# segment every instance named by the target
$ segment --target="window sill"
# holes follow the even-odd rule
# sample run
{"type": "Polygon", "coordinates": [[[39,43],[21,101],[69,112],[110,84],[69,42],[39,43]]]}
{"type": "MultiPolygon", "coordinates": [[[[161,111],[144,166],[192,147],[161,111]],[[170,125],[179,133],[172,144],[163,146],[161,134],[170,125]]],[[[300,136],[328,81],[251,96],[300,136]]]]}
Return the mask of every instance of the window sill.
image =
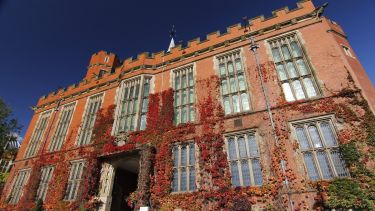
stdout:
{"type": "Polygon", "coordinates": [[[252,110],[248,110],[250,111],[245,111],[241,112],[228,114],[224,114],[224,119],[229,119],[234,118],[245,115],[250,114],[255,112],[252,110]]]}
{"type": "Polygon", "coordinates": [[[196,190],[187,191],[183,191],[173,192],[169,193],[172,195],[185,194],[189,194],[193,193],[198,192],[198,189],[194,189],[196,190]]]}
{"type": "Polygon", "coordinates": [[[335,176],[337,177],[333,177],[330,179],[323,179],[313,180],[309,178],[307,180],[312,182],[315,183],[329,183],[336,179],[348,178],[352,178],[349,176],[343,176],[345,177],[335,176]]]}
{"type": "Polygon", "coordinates": [[[257,185],[243,186],[233,186],[232,184],[231,188],[234,189],[252,189],[250,188],[255,189],[253,188],[258,189],[259,189],[263,187],[263,185],[257,185]]]}

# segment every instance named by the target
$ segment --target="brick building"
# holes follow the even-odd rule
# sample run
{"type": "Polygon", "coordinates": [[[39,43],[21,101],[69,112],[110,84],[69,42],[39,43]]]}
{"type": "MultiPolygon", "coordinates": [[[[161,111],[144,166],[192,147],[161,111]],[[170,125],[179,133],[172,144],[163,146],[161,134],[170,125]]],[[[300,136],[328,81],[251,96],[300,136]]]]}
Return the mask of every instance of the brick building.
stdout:
{"type": "MultiPolygon", "coordinates": [[[[88,209],[113,210],[131,210],[131,206],[147,206],[157,210],[266,210],[312,210],[323,206],[333,208],[341,206],[331,201],[336,197],[329,187],[340,187],[340,182],[355,183],[363,194],[362,199],[373,196],[375,189],[364,190],[373,180],[374,161],[372,156],[374,144],[374,128],[375,90],[351,47],[343,30],[338,24],[324,17],[317,17],[313,3],[307,0],[299,2],[296,9],[283,8],[273,12],[273,16],[266,19],[262,16],[249,20],[250,30],[240,24],[228,27],[226,33],[215,32],[208,34],[205,40],[195,39],[188,42],[186,47],[172,46],[167,52],[145,53],[120,61],[115,54],[101,51],[92,55],[85,78],[78,83],[40,98],[2,195],[1,205],[4,209],[21,210],[35,206],[36,199],[42,199],[45,208],[77,209],[84,206],[88,209]],[[249,48],[251,35],[258,46],[259,70],[253,53],[249,48]],[[350,150],[357,152],[357,159],[349,159],[347,155],[350,150]],[[264,93],[268,96],[268,106],[264,93]]],[[[372,205],[358,199],[353,208],[372,205]]]]}

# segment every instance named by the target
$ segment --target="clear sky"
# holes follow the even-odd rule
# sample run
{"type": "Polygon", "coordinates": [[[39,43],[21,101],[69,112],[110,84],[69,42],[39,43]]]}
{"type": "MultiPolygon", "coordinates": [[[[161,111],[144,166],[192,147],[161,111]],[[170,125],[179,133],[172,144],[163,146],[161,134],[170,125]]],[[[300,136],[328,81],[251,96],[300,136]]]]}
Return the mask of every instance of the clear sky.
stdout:
{"type": "MultiPolygon", "coordinates": [[[[16,117],[24,127],[21,135],[23,136],[31,119],[32,113],[31,106],[35,105],[40,96],[77,82],[85,76],[87,65],[92,54],[100,50],[104,50],[116,53],[121,60],[145,51],[156,52],[167,49],[169,42],[169,37],[168,33],[172,25],[176,25],[177,35],[177,41],[181,40],[185,42],[197,37],[202,37],[211,32],[218,30],[224,30],[228,26],[240,22],[243,16],[254,17],[262,14],[267,17],[271,16],[271,11],[286,6],[292,8],[296,7],[296,0],[263,0],[259,1],[247,0],[192,0],[186,1],[158,0],[129,1],[123,0],[0,0],[0,95],[13,109],[16,117]]],[[[342,25],[348,36],[351,44],[374,84],[375,78],[375,23],[375,0],[331,0],[325,15],[342,25]]],[[[314,0],[316,6],[323,4],[325,0],[314,0]]]]}

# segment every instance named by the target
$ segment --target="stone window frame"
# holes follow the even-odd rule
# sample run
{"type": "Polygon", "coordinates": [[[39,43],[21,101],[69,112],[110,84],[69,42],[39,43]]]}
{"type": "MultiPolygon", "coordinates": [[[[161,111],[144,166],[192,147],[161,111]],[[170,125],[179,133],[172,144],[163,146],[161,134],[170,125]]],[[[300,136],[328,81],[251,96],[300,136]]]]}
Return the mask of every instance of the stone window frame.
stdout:
{"type": "Polygon", "coordinates": [[[55,166],[51,165],[49,166],[45,166],[41,168],[41,173],[40,180],[36,195],[36,200],[42,199],[44,201],[48,190],[49,184],[53,176],[55,166]]]}
{"type": "Polygon", "coordinates": [[[59,115],[53,135],[50,143],[48,147],[48,151],[50,152],[59,151],[62,147],[66,141],[68,132],[74,116],[76,107],[77,105],[77,101],[75,101],[64,105],[59,115]],[[68,112],[72,112],[70,114],[69,120],[65,118],[68,116],[63,116],[67,109],[69,109],[68,112]],[[64,126],[64,128],[60,127],[64,126]]]}
{"type": "Polygon", "coordinates": [[[172,171],[171,192],[172,194],[176,194],[193,192],[198,191],[197,173],[198,169],[198,146],[195,141],[195,140],[192,139],[187,141],[174,143],[171,148],[172,160],[172,171]],[[181,169],[183,168],[187,168],[186,175],[186,190],[181,190],[181,169]],[[181,148],[185,146],[189,148],[187,148],[186,159],[186,165],[181,165],[181,148]],[[190,175],[190,169],[194,167],[194,189],[190,189],[190,184],[191,180],[190,175]],[[192,144],[194,147],[194,166],[190,161],[190,148],[192,144]],[[173,173],[176,169],[178,173],[177,190],[174,190],[174,173],[173,173]],[[179,157],[177,166],[175,166],[175,150],[173,150],[177,147],[178,149],[178,155],[179,157]]]}
{"type": "Polygon", "coordinates": [[[53,111],[54,110],[50,109],[43,112],[41,112],[39,116],[32,135],[28,144],[28,146],[25,152],[24,158],[28,158],[32,157],[36,155],[39,149],[41,143],[42,143],[52,115],[53,111]],[[39,127],[43,126],[42,129],[39,127]]]}
{"type": "Polygon", "coordinates": [[[308,55],[302,38],[298,31],[294,31],[289,33],[285,33],[265,40],[267,48],[268,48],[271,61],[274,63],[279,85],[284,93],[284,99],[289,102],[294,102],[300,100],[310,100],[322,97],[323,93],[319,86],[315,71],[308,55]],[[297,99],[297,95],[294,87],[293,86],[293,82],[299,80],[305,98],[297,99]],[[315,96],[309,97],[306,87],[305,82],[302,80],[309,77],[315,92],[315,96]],[[294,40],[297,44],[297,45],[301,51],[302,55],[298,56],[294,56],[291,45],[294,40]],[[299,67],[297,64],[297,60],[302,60],[307,68],[307,73],[303,75],[300,72],[299,67]],[[288,62],[291,62],[294,68],[297,77],[289,77],[289,73],[287,65],[288,62]],[[290,59],[285,59],[281,48],[281,47],[285,45],[288,47],[289,53],[291,57],[290,59]],[[284,89],[283,84],[288,84],[293,99],[288,100],[284,89]],[[280,56],[282,61],[276,62],[272,50],[277,47],[280,56]],[[280,75],[277,66],[282,65],[286,79],[283,79],[280,75]],[[286,42],[284,40],[292,40],[286,42]]]}
{"type": "Polygon", "coordinates": [[[9,204],[17,204],[21,197],[22,197],[25,185],[28,183],[29,178],[31,174],[31,168],[25,168],[27,169],[22,169],[18,170],[16,177],[15,176],[12,184],[12,188],[7,198],[9,204]],[[15,194],[15,198],[14,196],[15,194]]]}
{"type": "MultiPolygon", "coordinates": [[[[115,118],[112,130],[112,135],[117,135],[124,132],[127,132],[143,130],[146,128],[147,122],[147,116],[149,99],[149,95],[152,94],[154,79],[153,75],[145,74],[141,74],[143,75],[138,75],[134,77],[129,78],[122,81],[118,89],[118,93],[116,95],[116,101],[115,99],[116,105],[115,118]],[[133,130],[128,130],[120,131],[121,127],[121,119],[130,117],[134,116],[134,126],[133,130]],[[144,84],[141,86],[139,86],[138,94],[137,98],[133,98],[129,100],[129,97],[130,92],[125,94],[128,96],[127,100],[123,99],[127,87],[131,87],[132,85],[136,85],[138,84],[144,84]],[[125,115],[121,115],[124,103],[127,107],[129,102],[132,103],[137,99],[136,113],[134,113],[134,105],[132,104],[133,109],[131,114],[128,113],[128,107],[125,112],[125,115]],[[147,82],[149,85],[149,91],[146,97],[144,91],[145,85],[147,82]],[[142,126],[143,122],[144,120],[144,126],[142,126]]],[[[136,91],[135,89],[133,93],[136,91]]]]}
{"type": "Polygon", "coordinates": [[[104,102],[105,92],[101,92],[87,97],[85,108],[82,117],[81,123],[75,144],[78,147],[90,144],[91,143],[92,133],[96,118],[97,114],[97,110],[98,112],[100,110],[103,103],[104,102]],[[98,107],[94,107],[95,112],[88,110],[92,108],[93,107],[90,107],[91,100],[93,100],[95,104],[96,100],[100,103],[99,104],[98,107]],[[88,116],[93,116],[93,118],[88,120],[88,116]],[[95,99],[95,98],[99,98],[99,99],[95,99]],[[90,125],[86,124],[90,123],[90,125]]]}
{"type": "Polygon", "coordinates": [[[79,190],[80,184],[83,180],[83,173],[86,166],[86,161],[85,159],[82,159],[78,160],[70,161],[69,174],[69,176],[65,191],[63,200],[66,201],[74,201],[76,198],[79,190]]]}
{"type": "Polygon", "coordinates": [[[341,45],[342,47],[346,56],[348,56],[352,58],[355,58],[352,53],[351,50],[352,49],[347,46],[342,44],[341,45]]]}
{"type": "Polygon", "coordinates": [[[340,157],[340,145],[337,134],[338,131],[336,127],[335,117],[332,113],[332,115],[327,115],[315,117],[293,121],[289,123],[291,129],[291,140],[295,140],[298,144],[298,148],[297,150],[299,159],[303,161],[303,167],[307,178],[312,181],[320,181],[325,180],[329,181],[335,178],[341,178],[350,177],[349,170],[342,157],[341,160],[346,176],[339,176],[337,170],[337,164],[333,161],[331,152],[338,152],[340,157]],[[331,170],[331,178],[325,179],[316,154],[319,151],[326,153],[326,159],[328,159],[328,164],[331,170]],[[327,146],[327,141],[323,134],[321,127],[321,123],[327,123],[329,126],[332,135],[336,142],[336,146],[327,146]],[[312,179],[309,173],[309,169],[304,158],[304,153],[312,153],[314,167],[318,177],[317,179],[312,179]],[[296,129],[299,127],[303,128],[304,136],[307,137],[308,142],[310,149],[301,149],[301,145],[298,138],[296,129]],[[315,126],[319,135],[320,141],[323,147],[317,148],[313,147],[314,142],[308,129],[311,126],[315,126]]]}
{"type": "Polygon", "coordinates": [[[194,62],[171,70],[172,87],[174,91],[174,122],[176,125],[191,122],[196,122],[196,114],[197,112],[195,107],[197,98],[196,91],[196,63],[194,62]],[[185,122],[182,121],[183,113],[183,109],[187,107],[187,118],[185,122]],[[185,74],[186,76],[186,87],[182,88],[182,79],[185,74]],[[183,104],[183,95],[184,91],[187,91],[187,99],[185,104],[183,104]],[[190,92],[191,88],[193,91],[193,100],[194,101],[190,102],[190,92]],[[180,81],[179,88],[177,88],[176,81],[177,75],[180,81]],[[177,92],[179,95],[180,102],[178,105],[176,100],[177,92]],[[192,75],[192,84],[189,83],[190,78],[190,72],[192,75]],[[177,111],[179,111],[179,121],[177,121],[177,111]],[[192,117],[190,112],[193,112],[193,119],[192,117]]]}
{"type": "Polygon", "coordinates": [[[264,182],[261,161],[260,138],[256,130],[243,130],[224,134],[225,150],[227,155],[228,165],[231,176],[231,183],[233,187],[258,187],[262,186],[264,182]],[[248,165],[250,181],[250,185],[244,185],[244,182],[242,168],[243,164],[240,162],[243,160],[248,160],[248,165]],[[252,161],[254,160],[258,160],[258,164],[260,169],[261,176],[261,180],[260,184],[255,184],[255,178],[253,166],[252,161]],[[240,152],[238,142],[238,137],[243,136],[245,140],[246,152],[247,157],[240,158],[240,152]],[[231,164],[234,160],[237,164],[238,175],[240,184],[238,185],[233,184],[232,169],[231,164]],[[257,155],[252,156],[250,152],[250,147],[248,141],[247,142],[249,135],[254,137],[257,149],[257,155]],[[234,137],[235,144],[236,150],[236,159],[231,159],[229,149],[229,138],[234,137]]]}
{"type": "Polygon", "coordinates": [[[246,60],[243,51],[242,47],[237,49],[231,50],[214,56],[214,67],[216,73],[219,78],[220,83],[219,88],[220,86],[220,92],[221,102],[224,110],[225,116],[235,115],[240,114],[251,112],[253,110],[252,105],[252,99],[248,82],[248,79],[245,62],[246,60]],[[242,94],[246,94],[248,102],[248,110],[244,110],[242,100],[242,94]],[[239,111],[237,112],[234,111],[235,105],[234,107],[233,98],[234,95],[238,96],[239,111]],[[231,93],[231,85],[230,80],[231,76],[234,76],[235,80],[236,91],[231,93]],[[245,86],[243,90],[240,90],[239,80],[237,76],[243,74],[243,82],[245,86]],[[230,112],[228,113],[225,112],[225,100],[226,96],[228,98],[228,102],[230,107],[230,112]],[[236,61],[240,59],[240,64],[243,72],[237,72],[236,61]],[[233,66],[234,73],[230,75],[228,68],[228,64],[230,61],[233,66]],[[223,80],[226,80],[227,88],[227,93],[224,93],[222,86],[223,80]],[[223,63],[225,66],[225,76],[221,76],[221,66],[223,63]],[[233,57],[229,60],[228,57],[233,57]]]}

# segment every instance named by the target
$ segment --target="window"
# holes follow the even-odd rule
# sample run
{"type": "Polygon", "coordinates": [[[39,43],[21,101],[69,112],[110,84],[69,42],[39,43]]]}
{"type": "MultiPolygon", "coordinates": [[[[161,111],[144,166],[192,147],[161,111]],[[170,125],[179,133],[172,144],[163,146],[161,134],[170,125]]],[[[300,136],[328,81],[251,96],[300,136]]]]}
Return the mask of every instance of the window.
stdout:
{"type": "Polygon", "coordinates": [[[247,132],[247,133],[238,134],[230,135],[226,136],[227,151],[229,164],[232,178],[232,185],[236,187],[241,186],[257,186],[262,185],[263,181],[262,177],[262,173],[260,163],[260,156],[257,143],[255,134],[247,132]]]}
{"type": "Polygon", "coordinates": [[[47,167],[43,167],[41,170],[41,176],[39,186],[37,192],[36,199],[42,199],[44,202],[48,188],[48,186],[53,174],[54,168],[53,166],[49,166],[47,167]]]}
{"type": "Polygon", "coordinates": [[[51,110],[40,114],[39,120],[38,121],[35,127],[34,131],[30,140],[29,145],[27,149],[25,154],[25,158],[28,158],[34,156],[37,152],[42,141],[45,131],[47,127],[48,121],[52,112],[51,110]]]}
{"type": "Polygon", "coordinates": [[[219,72],[221,92],[223,104],[224,111],[226,115],[236,113],[242,112],[250,110],[250,100],[249,95],[247,89],[247,84],[242,61],[240,54],[240,50],[223,55],[217,57],[219,65],[219,72]]]}
{"type": "Polygon", "coordinates": [[[195,111],[194,107],[195,101],[195,91],[194,74],[193,65],[179,69],[173,71],[174,79],[174,115],[174,120],[176,124],[191,122],[195,121],[195,111]]]}
{"type": "Polygon", "coordinates": [[[295,34],[275,40],[269,42],[272,50],[272,53],[278,77],[285,96],[286,101],[290,102],[292,101],[299,100],[316,97],[318,96],[318,90],[315,81],[314,77],[311,72],[311,68],[310,68],[305,54],[298,39],[296,34],[295,34]]]}
{"type": "Polygon", "coordinates": [[[108,63],[109,59],[109,56],[106,56],[104,59],[104,63],[108,63]]]}
{"type": "Polygon", "coordinates": [[[195,145],[192,141],[191,143],[175,145],[172,150],[173,158],[173,171],[172,192],[181,192],[192,191],[196,189],[195,178],[195,145]]]}
{"type": "Polygon", "coordinates": [[[334,177],[345,177],[349,176],[347,169],[339,151],[338,143],[331,120],[328,118],[309,122],[293,123],[299,146],[299,148],[302,154],[308,174],[311,180],[327,179],[331,179],[334,177]]]}
{"type": "Polygon", "coordinates": [[[94,125],[96,117],[97,112],[100,108],[103,96],[103,94],[98,94],[100,95],[91,96],[88,100],[87,104],[86,105],[86,110],[83,119],[82,124],[80,128],[80,132],[78,136],[77,145],[80,146],[90,143],[92,132],[94,125]]]}
{"type": "Polygon", "coordinates": [[[352,57],[353,57],[349,48],[345,46],[342,46],[344,51],[347,56],[352,57]]]}
{"type": "Polygon", "coordinates": [[[65,140],[67,133],[73,114],[76,103],[70,103],[72,104],[65,105],[62,109],[60,113],[56,128],[50,145],[49,146],[49,150],[50,152],[60,150],[65,140]]]}
{"type": "Polygon", "coordinates": [[[135,78],[127,80],[122,82],[118,96],[119,103],[119,108],[118,112],[116,116],[115,130],[117,134],[122,132],[126,132],[138,130],[144,130],[146,127],[146,118],[148,107],[148,97],[150,92],[151,84],[151,76],[140,76],[135,78]]]}
{"type": "Polygon", "coordinates": [[[29,178],[31,170],[30,169],[26,169],[24,170],[20,170],[15,178],[13,185],[12,190],[9,196],[9,204],[16,204],[19,200],[22,195],[24,186],[25,186],[29,178]]]}
{"type": "Polygon", "coordinates": [[[97,76],[97,79],[99,79],[103,77],[103,76],[106,72],[106,70],[100,70],[97,76]]]}
{"type": "Polygon", "coordinates": [[[9,160],[9,161],[4,159],[0,159],[0,172],[5,173],[9,171],[10,166],[12,162],[9,160]]]}
{"type": "Polygon", "coordinates": [[[74,200],[76,197],[82,177],[84,166],[84,161],[75,161],[71,163],[70,173],[69,176],[67,188],[65,193],[64,200],[74,200]]]}

